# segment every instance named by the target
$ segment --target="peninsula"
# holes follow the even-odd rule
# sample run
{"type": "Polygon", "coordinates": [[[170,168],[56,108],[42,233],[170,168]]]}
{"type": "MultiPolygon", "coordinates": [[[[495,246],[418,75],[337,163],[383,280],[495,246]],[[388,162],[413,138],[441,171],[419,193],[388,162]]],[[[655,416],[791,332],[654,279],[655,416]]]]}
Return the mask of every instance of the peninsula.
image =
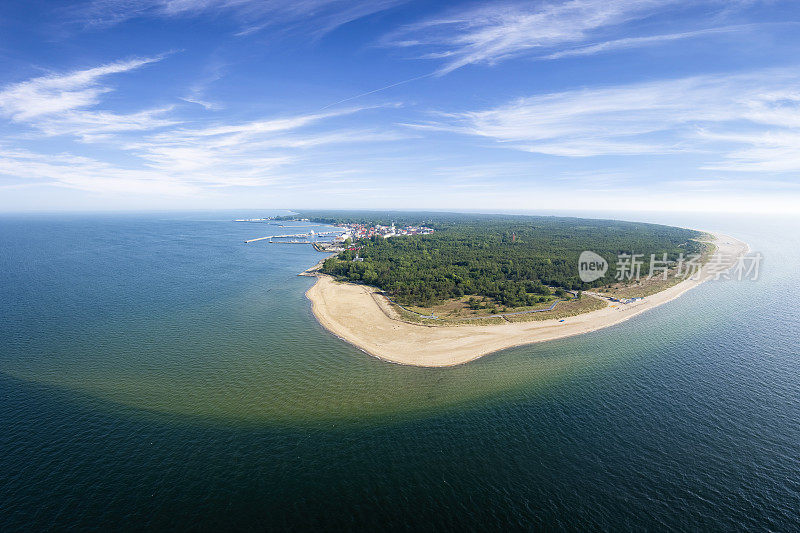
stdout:
{"type": "MultiPolygon", "coordinates": [[[[425,221],[438,229],[434,235],[398,237],[392,246],[385,237],[356,240],[337,256],[321,262],[306,274],[318,277],[315,284],[307,292],[315,317],[330,332],[377,358],[400,364],[431,367],[459,365],[506,348],[572,336],[612,326],[669,301],[734,265],[747,250],[747,244],[728,236],[657,225],[545,217],[457,218],[425,221]],[[627,279],[617,270],[624,267],[609,260],[609,272],[605,277],[587,283],[578,278],[578,249],[590,244],[604,257],[612,250],[641,256],[670,258],[662,276],[653,263],[639,265],[642,280],[627,279]],[[685,252],[703,258],[695,270],[679,277],[685,252]],[[417,266],[427,274],[429,281],[402,283],[417,266]],[[413,248],[419,256],[418,265],[402,267],[406,251],[413,248]],[[476,268],[483,255],[499,268],[476,268]],[[483,243],[474,254],[475,243],[483,243]]],[[[333,222],[341,221],[318,216],[317,220],[333,222]]]]}

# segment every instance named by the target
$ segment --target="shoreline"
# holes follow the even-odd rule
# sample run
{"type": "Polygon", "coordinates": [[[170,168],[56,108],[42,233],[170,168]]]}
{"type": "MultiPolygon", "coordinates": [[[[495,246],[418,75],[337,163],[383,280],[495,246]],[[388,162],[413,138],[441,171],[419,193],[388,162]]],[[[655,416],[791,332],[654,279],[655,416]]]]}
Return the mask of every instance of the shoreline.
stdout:
{"type": "MultiPolygon", "coordinates": [[[[664,290],[623,306],[610,307],[608,300],[604,308],[564,318],[563,323],[554,318],[538,321],[484,325],[441,326],[411,323],[402,319],[376,288],[335,281],[331,276],[316,272],[315,266],[302,274],[316,277],[317,281],[306,293],[317,321],[328,331],[372,356],[393,363],[426,367],[442,367],[463,364],[488,354],[509,348],[568,337],[602,329],[625,321],[643,312],[671,301],[714,276],[709,270],[710,260],[701,268],[697,277],[684,280],[664,290]]],[[[705,232],[714,236],[715,252],[725,261],[714,266],[732,267],[749,249],[747,244],[727,235],[705,232]]]]}

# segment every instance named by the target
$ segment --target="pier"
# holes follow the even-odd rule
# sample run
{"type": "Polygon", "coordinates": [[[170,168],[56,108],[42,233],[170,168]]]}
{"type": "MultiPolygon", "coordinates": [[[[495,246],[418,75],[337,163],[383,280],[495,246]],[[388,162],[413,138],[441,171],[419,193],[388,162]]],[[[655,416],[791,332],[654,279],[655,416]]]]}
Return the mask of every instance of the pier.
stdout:
{"type": "Polygon", "coordinates": [[[271,241],[272,239],[289,238],[307,238],[312,235],[306,234],[290,234],[288,235],[280,235],[268,236],[250,239],[243,242],[248,243],[269,239],[271,241]]]}
{"type": "Polygon", "coordinates": [[[314,242],[309,240],[303,241],[299,241],[295,240],[291,241],[272,241],[272,239],[307,239],[319,236],[338,235],[343,233],[339,231],[321,232],[317,233],[312,231],[308,233],[277,235],[255,238],[243,241],[246,243],[250,243],[258,241],[267,240],[267,239],[271,242],[307,243],[311,243],[314,242]]]}

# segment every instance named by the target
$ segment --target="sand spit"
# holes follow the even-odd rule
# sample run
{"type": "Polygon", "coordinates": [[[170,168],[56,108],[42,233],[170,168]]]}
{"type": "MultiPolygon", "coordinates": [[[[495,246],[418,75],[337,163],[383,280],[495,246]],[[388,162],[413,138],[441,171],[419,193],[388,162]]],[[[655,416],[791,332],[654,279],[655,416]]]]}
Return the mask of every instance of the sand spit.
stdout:
{"type": "Polygon", "coordinates": [[[665,290],[632,303],[614,306],[608,305],[601,309],[566,318],[561,322],[555,319],[493,325],[467,325],[451,327],[409,323],[401,320],[390,303],[372,287],[338,282],[328,275],[316,273],[317,281],[306,293],[316,317],[323,326],[337,336],[378,358],[395,363],[429,367],[451,366],[466,363],[489,353],[516,346],[562,338],[589,332],[617,324],[648,310],[673,300],[687,291],[712,278],[721,265],[732,266],[749,249],[746,243],[725,235],[714,234],[718,257],[705,265],[697,276],[683,281],[665,290]]]}

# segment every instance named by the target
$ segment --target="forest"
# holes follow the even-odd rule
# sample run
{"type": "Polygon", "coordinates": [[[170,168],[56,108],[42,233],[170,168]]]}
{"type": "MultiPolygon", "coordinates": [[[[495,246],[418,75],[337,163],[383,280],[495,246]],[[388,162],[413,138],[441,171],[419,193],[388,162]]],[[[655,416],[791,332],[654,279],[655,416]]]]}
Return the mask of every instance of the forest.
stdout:
{"type": "Polygon", "coordinates": [[[436,229],[432,235],[363,238],[337,256],[324,261],[322,270],[341,279],[368,284],[380,288],[402,304],[426,306],[467,295],[492,298],[501,305],[512,307],[531,305],[542,295],[548,295],[554,290],[583,290],[606,284],[615,276],[617,257],[620,253],[643,254],[642,275],[648,275],[651,253],[660,259],[665,252],[669,260],[676,260],[681,253],[688,255],[702,252],[702,244],[694,239],[702,235],[697,231],[655,224],[565,217],[467,214],[431,212],[378,212],[306,211],[301,215],[316,222],[415,225],[426,225],[436,229]],[[591,250],[605,258],[610,268],[603,278],[592,283],[583,283],[578,276],[578,257],[583,250],[591,250]]]}

